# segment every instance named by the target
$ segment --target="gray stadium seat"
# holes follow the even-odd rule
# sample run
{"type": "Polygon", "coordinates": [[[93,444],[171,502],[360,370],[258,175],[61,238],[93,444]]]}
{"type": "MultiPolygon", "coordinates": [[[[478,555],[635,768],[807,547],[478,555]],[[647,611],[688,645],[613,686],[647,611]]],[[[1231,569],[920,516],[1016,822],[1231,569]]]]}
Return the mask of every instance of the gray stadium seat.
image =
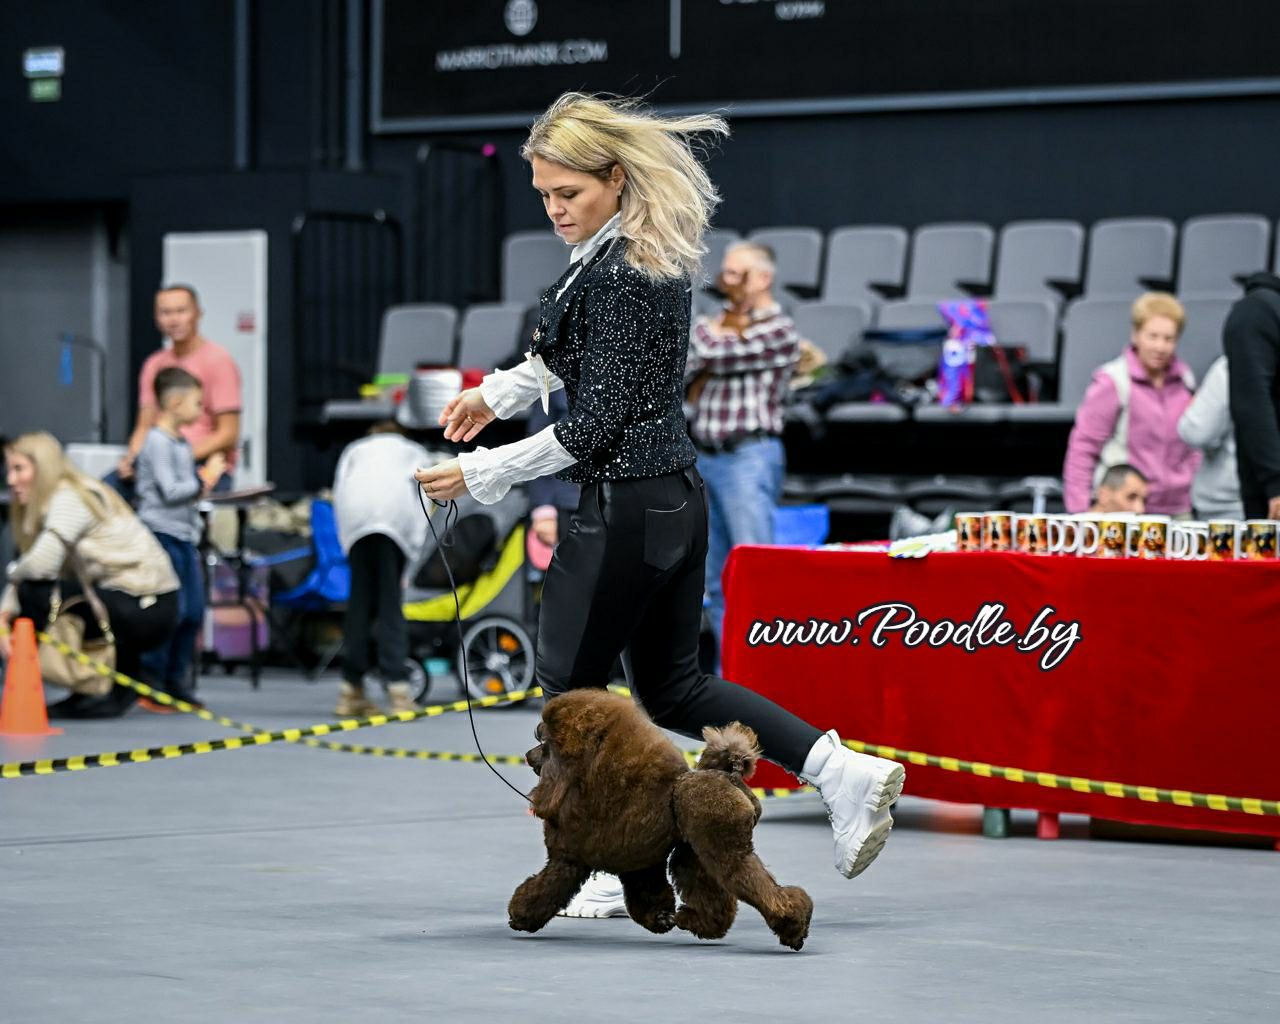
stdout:
{"type": "Polygon", "coordinates": [[[1172,281],[1176,230],[1172,221],[1158,218],[1124,218],[1098,221],[1091,228],[1087,255],[1084,297],[1090,299],[1133,298],[1150,287],[1142,280],[1172,281]]]}
{"type": "Polygon", "coordinates": [[[984,224],[934,224],[918,228],[914,235],[907,291],[908,299],[932,297],[955,298],[968,295],[960,283],[987,284],[990,280],[992,255],[995,235],[993,229],[984,224]]]}
{"type": "Polygon", "coordinates": [[[781,285],[797,285],[807,289],[817,289],[821,267],[823,234],[815,228],[801,227],[774,227],[753,231],[748,235],[749,240],[770,247],[775,254],[776,280],[781,285]]]}
{"type": "Polygon", "coordinates": [[[703,259],[703,269],[705,280],[714,281],[719,273],[725,252],[732,243],[741,240],[741,235],[736,231],[729,229],[713,228],[708,230],[704,233],[703,240],[707,252],[703,259]]]}
{"type": "Polygon", "coordinates": [[[1227,316],[1235,302],[1234,298],[1217,296],[1205,297],[1196,297],[1181,298],[1186,314],[1186,320],[1177,348],[1177,356],[1188,364],[1195,376],[1197,388],[1202,381],[1210,365],[1223,352],[1222,333],[1227,316]]]}
{"type": "Polygon", "coordinates": [[[426,304],[393,306],[387,309],[383,316],[379,347],[378,374],[411,374],[417,364],[445,366],[455,365],[455,348],[454,344],[457,316],[455,309],[447,305],[426,304]]]}
{"type": "Polygon", "coordinates": [[[861,303],[801,302],[793,305],[791,315],[801,336],[814,343],[833,363],[839,360],[851,346],[859,341],[871,320],[870,308],[861,303]]]}
{"type": "Polygon", "coordinates": [[[988,310],[993,332],[999,344],[1024,347],[1029,362],[1050,363],[1057,361],[1057,306],[1046,298],[1019,300],[994,299],[988,302],[988,310]]]}
{"type": "Polygon", "coordinates": [[[1008,407],[1008,418],[1013,421],[1032,422],[1072,422],[1095,369],[1123,352],[1131,333],[1130,309],[1132,303],[1127,299],[1093,299],[1085,298],[1069,304],[1064,319],[1059,384],[1059,400],[1055,403],[1041,403],[1008,407]]]}
{"type": "Polygon", "coordinates": [[[828,409],[824,418],[829,423],[894,423],[906,421],[909,417],[907,411],[898,404],[890,402],[843,402],[835,405],[828,409]]]}
{"type": "Polygon", "coordinates": [[[524,307],[513,304],[475,304],[466,310],[461,321],[458,360],[458,366],[484,369],[487,373],[518,350],[520,343],[519,333],[525,314],[524,307]]]}
{"type": "Polygon", "coordinates": [[[1059,306],[1063,299],[1063,292],[1050,285],[1051,280],[1080,284],[1085,235],[1084,227],[1074,221],[1016,221],[1005,226],[1000,233],[999,252],[993,294],[996,299],[1046,299],[1059,306]]]}
{"type": "MultiPolygon", "coordinates": [[[[945,327],[946,322],[939,311],[935,300],[931,298],[917,300],[907,299],[886,303],[881,306],[876,316],[876,327],[886,329],[901,329],[945,327]]],[[[957,295],[950,298],[961,298],[957,295]]]]}
{"type": "Polygon", "coordinates": [[[1267,219],[1259,215],[1198,216],[1185,222],[1182,229],[1176,291],[1180,295],[1237,297],[1244,291],[1235,278],[1265,269],[1271,225],[1267,219]]]}
{"type": "Polygon", "coordinates": [[[545,230],[512,233],[504,240],[502,260],[502,301],[528,307],[537,303],[542,293],[563,274],[568,267],[570,248],[553,233],[545,230]]]}
{"type": "Polygon", "coordinates": [[[713,315],[721,308],[721,300],[715,296],[706,292],[705,286],[714,282],[718,277],[725,253],[729,246],[741,239],[740,233],[729,229],[711,228],[704,233],[703,242],[708,251],[704,257],[702,266],[703,278],[694,285],[692,302],[693,314],[698,315],[713,315]]]}
{"type": "Polygon", "coordinates": [[[878,305],[886,297],[871,286],[877,284],[900,287],[904,282],[909,235],[903,228],[891,226],[854,226],[835,229],[828,238],[827,255],[821,293],[823,301],[841,303],[856,302],[878,305]]]}

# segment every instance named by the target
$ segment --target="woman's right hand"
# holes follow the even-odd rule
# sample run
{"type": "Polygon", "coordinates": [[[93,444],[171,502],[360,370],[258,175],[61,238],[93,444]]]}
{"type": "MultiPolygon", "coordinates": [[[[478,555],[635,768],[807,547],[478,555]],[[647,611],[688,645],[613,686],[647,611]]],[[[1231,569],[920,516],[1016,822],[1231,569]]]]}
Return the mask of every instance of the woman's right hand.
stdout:
{"type": "Polygon", "coordinates": [[[0,634],[0,659],[2,659],[7,663],[11,656],[11,635],[9,631],[11,628],[11,615],[7,612],[0,612],[0,629],[4,629],[0,634]]]}
{"type": "Polygon", "coordinates": [[[495,419],[495,415],[482,397],[480,389],[476,387],[463,391],[446,406],[439,419],[440,424],[445,427],[444,436],[448,441],[469,442],[490,422],[495,419]]]}

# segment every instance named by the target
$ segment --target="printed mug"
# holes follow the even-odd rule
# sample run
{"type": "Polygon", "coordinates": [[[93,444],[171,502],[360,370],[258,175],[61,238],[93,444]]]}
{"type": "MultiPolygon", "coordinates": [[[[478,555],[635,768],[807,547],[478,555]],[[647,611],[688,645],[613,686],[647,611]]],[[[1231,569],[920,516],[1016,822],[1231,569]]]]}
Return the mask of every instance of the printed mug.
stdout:
{"type": "Polygon", "coordinates": [[[1011,551],[1013,542],[1014,513],[1010,511],[987,511],[982,514],[982,551],[1011,551]]]}
{"type": "Polygon", "coordinates": [[[1253,561],[1268,561],[1277,559],[1277,535],[1280,530],[1280,521],[1265,519],[1251,519],[1244,522],[1240,535],[1240,557],[1253,561]]]}
{"type": "Polygon", "coordinates": [[[1167,554],[1171,517],[1164,515],[1153,515],[1143,514],[1130,521],[1126,529],[1125,556],[1143,559],[1164,559],[1167,554]]]}
{"type": "Polygon", "coordinates": [[[1128,557],[1130,529],[1136,523],[1130,513],[1109,513],[1097,515],[1099,538],[1095,557],[1110,559],[1118,559],[1128,557]]]}
{"type": "Polygon", "coordinates": [[[1215,519],[1208,521],[1208,560],[1215,561],[1234,560],[1241,556],[1239,543],[1242,526],[1232,519],[1215,519]]]}
{"type": "Polygon", "coordinates": [[[1016,548],[1020,553],[1041,555],[1049,553],[1049,517],[1044,514],[1020,514],[1016,515],[1015,532],[1016,548]]]}
{"type": "Polygon", "coordinates": [[[957,550],[963,552],[975,552],[982,549],[982,515],[978,513],[959,513],[955,516],[957,537],[957,550]]]}

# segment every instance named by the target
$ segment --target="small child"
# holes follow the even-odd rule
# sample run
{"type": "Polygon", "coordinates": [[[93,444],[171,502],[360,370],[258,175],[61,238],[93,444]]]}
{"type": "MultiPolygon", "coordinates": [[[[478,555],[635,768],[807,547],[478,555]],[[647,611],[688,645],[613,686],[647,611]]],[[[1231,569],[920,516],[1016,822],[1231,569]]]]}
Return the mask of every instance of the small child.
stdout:
{"type": "Polygon", "coordinates": [[[402,613],[405,564],[417,556],[425,545],[427,527],[411,476],[415,468],[433,461],[424,448],[401,435],[394,421],[373,426],[368,436],[350,444],[342,453],[335,474],[333,501],[340,542],[350,561],[351,587],[345,615],[343,677],[335,713],[343,717],[363,717],[380,711],[365,694],[362,679],[370,667],[370,640],[376,640],[377,662],[391,712],[418,710],[404,669],[408,653],[408,629],[402,613]],[[398,493],[394,490],[395,482],[403,482],[398,493]]]}
{"type": "MultiPolygon", "coordinates": [[[[201,530],[196,500],[211,491],[227,468],[224,453],[214,453],[197,473],[190,444],[180,435],[181,428],[196,421],[202,415],[203,399],[200,381],[186,370],[174,366],[158,372],[154,384],[158,412],[135,461],[139,518],[151,529],[169,556],[180,582],[179,620],[171,637],[143,657],[143,665],[150,682],[174,697],[198,705],[190,673],[196,639],[203,620],[205,599],[203,578],[197,546],[201,530]]],[[[156,711],[164,707],[147,701],[143,706],[156,711]]]]}

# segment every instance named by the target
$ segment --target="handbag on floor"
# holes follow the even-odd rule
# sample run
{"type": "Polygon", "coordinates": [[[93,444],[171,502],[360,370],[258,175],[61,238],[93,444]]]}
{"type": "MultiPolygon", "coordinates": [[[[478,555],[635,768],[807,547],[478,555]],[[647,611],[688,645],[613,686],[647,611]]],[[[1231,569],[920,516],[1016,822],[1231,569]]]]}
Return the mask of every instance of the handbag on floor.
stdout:
{"type": "MultiPolygon", "coordinates": [[[[107,611],[97,594],[82,574],[77,573],[84,593],[62,603],[60,584],[54,583],[45,632],[50,638],[114,670],[116,663],[116,646],[107,611]],[[67,615],[67,610],[81,603],[87,604],[101,630],[101,636],[85,641],[86,623],[80,615],[67,615]]],[[[78,694],[89,696],[103,696],[111,691],[114,681],[96,668],[82,663],[47,641],[39,646],[39,661],[43,682],[68,687],[78,694]]]]}

